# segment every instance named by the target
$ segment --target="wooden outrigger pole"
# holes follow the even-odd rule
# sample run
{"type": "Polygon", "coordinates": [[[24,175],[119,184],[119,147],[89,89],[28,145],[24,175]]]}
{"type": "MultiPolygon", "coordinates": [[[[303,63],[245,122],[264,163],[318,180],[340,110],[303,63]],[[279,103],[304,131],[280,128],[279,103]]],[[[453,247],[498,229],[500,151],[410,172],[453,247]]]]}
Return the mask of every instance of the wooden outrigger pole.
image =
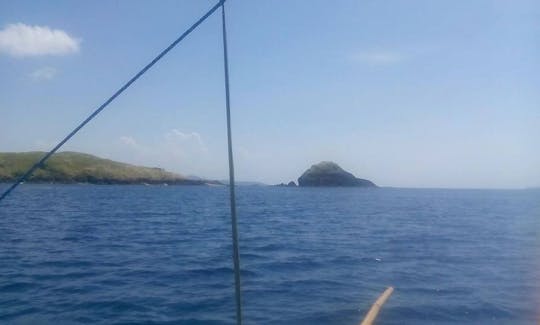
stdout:
{"type": "Polygon", "coordinates": [[[380,309],[388,299],[392,293],[394,289],[393,287],[388,287],[379,297],[372,306],[366,315],[364,319],[360,324],[361,325],[372,325],[376,318],[380,310],[380,309]]]}

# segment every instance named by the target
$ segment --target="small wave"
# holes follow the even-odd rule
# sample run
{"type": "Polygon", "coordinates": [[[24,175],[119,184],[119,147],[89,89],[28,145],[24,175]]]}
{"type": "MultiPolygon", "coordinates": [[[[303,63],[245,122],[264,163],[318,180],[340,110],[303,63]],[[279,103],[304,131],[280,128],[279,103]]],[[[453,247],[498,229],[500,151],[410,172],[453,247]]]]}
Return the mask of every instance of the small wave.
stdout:
{"type": "Polygon", "coordinates": [[[17,292],[23,292],[27,290],[35,288],[40,286],[36,283],[26,282],[17,282],[9,284],[2,286],[0,286],[0,293],[17,292]]]}
{"type": "Polygon", "coordinates": [[[125,301],[126,300],[105,300],[101,301],[91,301],[78,304],[74,306],[77,309],[86,311],[97,312],[101,312],[108,311],[118,313],[126,311],[135,312],[143,312],[148,311],[148,308],[143,305],[125,301]]]}

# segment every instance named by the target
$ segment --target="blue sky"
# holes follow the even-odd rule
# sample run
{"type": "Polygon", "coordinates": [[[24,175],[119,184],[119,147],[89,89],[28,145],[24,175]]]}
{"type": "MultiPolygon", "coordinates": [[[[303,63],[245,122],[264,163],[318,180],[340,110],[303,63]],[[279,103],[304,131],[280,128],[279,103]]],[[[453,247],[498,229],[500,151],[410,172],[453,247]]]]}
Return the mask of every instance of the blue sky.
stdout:
{"type": "MultiPolygon", "coordinates": [[[[331,159],[356,175],[384,186],[423,187],[522,188],[540,185],[540,4],[536,1],[231,1],[227,2],[233,127],[237,178],[272,183],[294,180],[312,163],[331,159]]],[[[0,151],[46,150],[50,148],[216,2],[212,1],[122,1],[90,2],[58,1],[0,1],[0,151]]],[[[64,149],[80,151],[130,163],[161,167],[181,173],[220,179],[227,178],[226,141],[220,15],[213,16],[67,144],[64,149]]]]}

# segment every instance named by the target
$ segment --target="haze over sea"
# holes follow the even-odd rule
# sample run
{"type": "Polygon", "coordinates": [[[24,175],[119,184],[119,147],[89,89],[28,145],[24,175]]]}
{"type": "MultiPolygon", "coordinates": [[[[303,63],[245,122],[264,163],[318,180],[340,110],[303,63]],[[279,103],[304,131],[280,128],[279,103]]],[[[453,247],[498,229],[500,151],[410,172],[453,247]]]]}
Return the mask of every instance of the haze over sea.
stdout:
{"type": "MultiPolygon", "coordinates": [[[[540,284],[538,239],[540,230],[540,190],[478,190],[238,187],[238,201],[240,244],[245,316],[246,324],[357,324],[383,289],[391,285],[396,289],[379,316],[379,324],[533,324],[539,320],[540,284]]],[[[1,204],[0,217],[0,322],[16,324],[113,323],[234,324],[234,298],[227,187],[48,185],[24,184],[1,204]]]]}

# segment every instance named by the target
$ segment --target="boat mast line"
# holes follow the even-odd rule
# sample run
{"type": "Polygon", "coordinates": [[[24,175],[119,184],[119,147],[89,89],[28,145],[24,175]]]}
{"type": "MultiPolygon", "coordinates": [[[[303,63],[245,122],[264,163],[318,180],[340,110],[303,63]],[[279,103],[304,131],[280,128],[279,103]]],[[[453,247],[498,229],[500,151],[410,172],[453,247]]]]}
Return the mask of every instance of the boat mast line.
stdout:
{"type": "Polygon", "coordinates": [[[232,235],[234,272],[235,285],[236,315],[237,325],[241,325],[243,320],[242,315],[241,281],[240,274],[240,263],[238,239],[235,190],[234,166],[232,144],[231,124],[230,103],[229,78],[228,60],[227,37],[226,29],[225,8],[224,3],[222,3],[222,24],[223,44],[224,66],[225,87],[226,101],[227,132],[228,140],[229,181],[230,202],[232,235]]]}
{"type": "Polygon", "coordinates": [[[127,82],[120,88],[108,99],[83,121],[52,149],[48,152],[11,185],[8,189],[4,191],[0,197],[0,202],[12,192],[17,186],[25,181],[53,155],[58,150],[81,129],[127,89],[171,50],[217,10],[226,0],[220,0],[198,20],[174,41],[166,48],[157,55],[154,59],[138,72],[127,82]]]}

